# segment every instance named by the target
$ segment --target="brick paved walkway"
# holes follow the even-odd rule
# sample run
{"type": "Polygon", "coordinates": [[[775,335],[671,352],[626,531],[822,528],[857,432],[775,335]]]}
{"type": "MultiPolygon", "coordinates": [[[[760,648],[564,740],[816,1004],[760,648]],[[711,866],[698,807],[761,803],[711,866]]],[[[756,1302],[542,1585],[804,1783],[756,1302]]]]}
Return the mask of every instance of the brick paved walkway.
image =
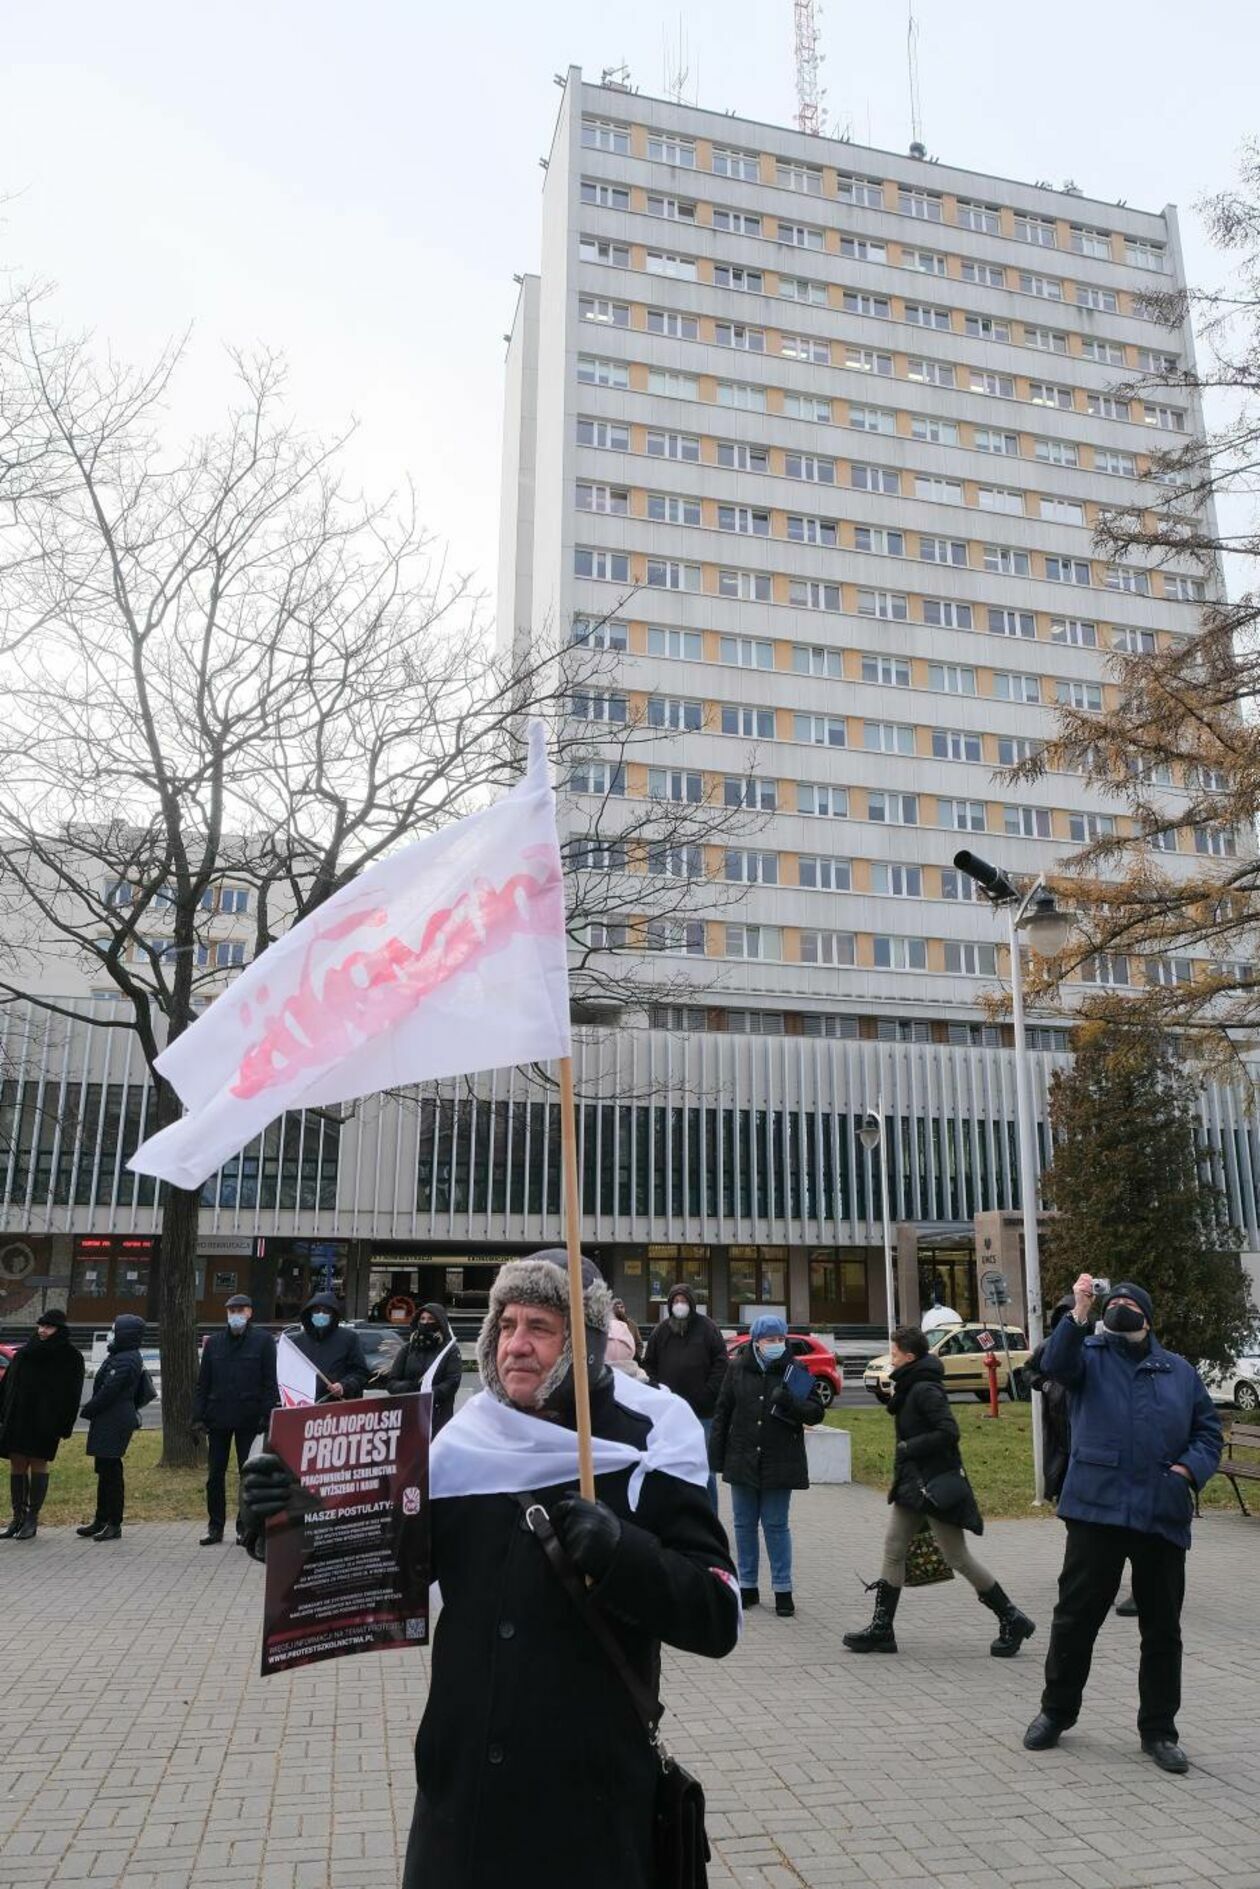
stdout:
{"type": "MultiPolygon", "coordinates": [[[[993,1524],[985,1536],[984,1559],[1040,1624],[1032,1651],[1007,1664],[986,1656],[992,1623],[961,1582],[905,1597],[898,1621],[901,1657],[856,1659],[839,1649],[839,1633],[865,1613],[856,1574],[874,1572],[884,1504],[871,1490],[822,1488],[796,1498],[797,1620],[753,1612],[740,1650],[723,1664],[671,1658],[667,1683],[675,1747],[706,1781],[716,1848],[712,1889],[860,1889],[897,1884],[899,1889],[1260,1889],[1260,1522],[1217,1512],[1200,1523],[1190,1562],[1183,1738],[1196,1766],[1188,1779],[1167,1779],[1136,1749],[1135,1625],[1112,1618],[1101,1638],[1085,1716],[1061,1750],[1034,1758],[1018,1742],[1036,1701],[1061,1537],[1053,1521],[993,1524]]],[[[0,1681],[5,1729],[0,1824],[0,1886],[33,1889],[71,1884],[116,1889],[356,1889],[397,1884],[411,1801],[411,1738],[424,1701],[427,1660],[420,1652],[362,1657],[263,1681],[256,1675],[261,1571],[236,1549],[198,1550],[195,1526],[137,1525],[104,1551],[64,1530],[45,1530],[31,1547],[0,1542],[0,1681]]]]}

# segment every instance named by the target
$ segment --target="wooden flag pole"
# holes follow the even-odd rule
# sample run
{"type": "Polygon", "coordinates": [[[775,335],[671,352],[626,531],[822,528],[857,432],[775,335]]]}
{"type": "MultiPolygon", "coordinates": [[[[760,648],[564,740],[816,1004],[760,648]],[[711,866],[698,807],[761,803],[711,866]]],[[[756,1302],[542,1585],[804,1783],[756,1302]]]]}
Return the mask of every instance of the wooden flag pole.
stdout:
{"type": "Polygon", "coordinates": [[[570,1328],[578,1451],[580,1495],[588,1499],[595,1499],[590,1400],[582,1271],[580,1204],[575,1101],[572,1056],[559,1059],[565,1232],[569,1280],[570,1328]]]}

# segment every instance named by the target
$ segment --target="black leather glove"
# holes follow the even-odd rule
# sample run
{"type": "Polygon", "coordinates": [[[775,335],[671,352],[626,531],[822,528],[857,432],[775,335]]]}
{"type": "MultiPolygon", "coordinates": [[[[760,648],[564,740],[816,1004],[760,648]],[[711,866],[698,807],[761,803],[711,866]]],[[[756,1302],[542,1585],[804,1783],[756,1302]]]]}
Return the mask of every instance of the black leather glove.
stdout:
{"type": "Polygon", "coordinates": [[[907,1443],[904,1441],[898,1441],[895,1447],[894,1457],[895,1463],[903,1463],[907,1460],[909,1455],[907,1443]]]}
{"type": "Polygon", "coordinates": [[[300,1486],[296,1477],[278,1456],[264,1452],[247,1462],[242,1473],[241,1483],[244,1502],[255,1516],[266,1518],[285,1512],[294,1493],[300,1486]]]}
{"type": "Polygon", "coordinates": [[[550,1514],[550,1519],[564,1550],[580,1571],[594,1580],[602,1579],[611,1566],[621,1538],[621,1521],[604,1502],[589,1500],[577,1495],[566,1495],[558,1501],[550,1514]]]}
{"type": "Polygon", "coordinates": [[[772,1408],[786,1410],[791,1410],[795,1401],[786,1384],[780,1384],[772,1394],[772,1408]]]}
{"type": "Polygon", "coordinates": [[[208,1430],[204,1422],[197,1420],[190,1425],[190,1433],[195,1443],[201,1443],[207,1438],[208,1430]]]}

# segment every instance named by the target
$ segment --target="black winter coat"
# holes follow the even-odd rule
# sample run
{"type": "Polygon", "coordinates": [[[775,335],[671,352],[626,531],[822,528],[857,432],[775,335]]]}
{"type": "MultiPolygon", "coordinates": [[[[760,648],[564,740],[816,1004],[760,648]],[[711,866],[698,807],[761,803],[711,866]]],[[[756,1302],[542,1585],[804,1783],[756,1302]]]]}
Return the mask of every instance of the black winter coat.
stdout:
{"type": "Polygon", "coordinates": [[[193,1403],[193,1421],[210,1429],[243,1430],[253,1426],[256,1433],[265,1429],[270,1411],[279,1404],[276,1368],[276,1341],[272,1335],[250,1324],[238,1337],[226,1328],[210,1334],[203,1347],[193,1403]]]}
{"type": "MultiPolygon", "coordinates": [[[[892,1371],[892,1394],[887,1407],[896,1424],[897,1448],[893,1484],[887,1499],[922,1513],[929,1508],[922,1486],[938,1475],[963,1476],[958,1425],[943,1386],[944,1365],[931,1354],[892,1371]]],[[[959,1501],[950,1507],[932,1509],[942,1520],[980,1535],[984,1526],[970,1483],[963,1483],[959,1501]]]]}
{"type": "Polygon", "coordinates": [[[114,1340],[105,1360],[96,1373],[92,1394],[80,1413],[89,1419],[87,1453],[93,1457],[119,1459],[124,1456],[134,1433],[141,1425],[135,1399],[145,1370],[139,1347],[144,1330],[143,1321],[136,1317],[133,1322],[139,1331],[114,1340]]]}
{"type": "Polygon", "coordinates": [[[1040,1365],[1044,1343],[1033,1354],[1029,1361],[1032,1387],[1041,1393],[1041,1405],[1044,1487],[1047,1498],[1056,1502],[1061,1493],[1070,1457],[1071,1437],[1069,1394],[1064,1385],[1041,1374],[1040,1365]]]}
{"type": "Polygon", "coordinates": [[[792,1396],[784,1381],[787,1367],[793,1362],[789,1352],[763,1369],[750,1342],[730,1364],[718,1399],[709,1445],[710,1466],[728,1482],[763,1489],[803,1489],[809,1487],[804,1428],[822,1421],[826,1411],[816,1381],[803,1400],[792,1396]]]}
{"type": "Polygon", "coordinates": [[[49,1461],[55,1458],[60,1441],[70,1436],[78,1415],[85,1372],[84,1359],[64,1328],[58,1328],[45,1340],[34,1334],[14,1356],[0,1385],[0,1457],[23,1455],[49,1461]]]}
{"type": "MultiPolygon", "coordinates": [[[[419,1392],[426,1374],[444,1347],[452,1342],[451,1329],[443,1307],[433,1304],[422,1308],[435,1316],[439,1327],[439,1342],[436,1349],[421,1347],[417,1330],[413,1330],[408,1342],[399,1349],[389,1371],[386,1387],[391,1396],[419,1392]]],[[[432,1403],[432,1433],[435,1437],[454,1412],[456,1396],[463,1378],[463,1360],[457,1345],[453,1345],[442,1358],[431,1387],[432,1403]]]]}
{"type": "Polygon", "coordinates": [[[644,1367],[650,1379],[684,1399],[701,1420],[713,1416],[726,1370],[728,1355],[720,1330],[712,1320],[693,1309],[681,1328],[668,1316],[652,1330],[645,1348],[644,1367]]]}
{"type": "MultiPolygon", "coordinates": [[[[345,1399],[360,1397],[369,1376],[369,1368],[357,1332],[342,1325],[335,1298],[326,1292],[314,1295],[302,1309],[300,1316],[302,1331],[293,1340],[299,1351],[313,1363],[323,1379],[331,1383],[341,1382],[345,1399]],[[333,1323],[320,1333],[311,1324],[311,1312],[316,1309],[330,1310],[333,1315],[333,1323]]],[[[328,1392],[321,1383],[318,1401],[326,1401],[328,1392]]]]}
{"type": "MultiPolygon", "coordinates": [[[[440,1499],[432,1505],[432,1558],[445,1602],[436,1628],[428,1702],[416,1741],[417,1800],[402,1889],[487,1889],[504,1882],[521,1889],[651,1889],[651,1836],[657,1765],[628,1694],[555,1576],[513,1495],[492,1495],[440,1499]]],[[[622,1536],[611,1569],[593,1591],[633,1668],[651,1685],[658,1683],[660,1642],[712,1658],[727,1654],[738,1637],[733,1571],[725,1536],[702,1488],[655,1471],[643,1479],[638,1508],[629,1508],[629,1470],[597,1478],[596,1493],[622,1520],[622,1536]]],[[[593,1392],[593,1423],[597,1434],[642,1442],[647,1422],[614,1402],[608,1383],[593,1392]]],[[[548,1509],[564,1490],[538,1491],[548,1509]]]]}

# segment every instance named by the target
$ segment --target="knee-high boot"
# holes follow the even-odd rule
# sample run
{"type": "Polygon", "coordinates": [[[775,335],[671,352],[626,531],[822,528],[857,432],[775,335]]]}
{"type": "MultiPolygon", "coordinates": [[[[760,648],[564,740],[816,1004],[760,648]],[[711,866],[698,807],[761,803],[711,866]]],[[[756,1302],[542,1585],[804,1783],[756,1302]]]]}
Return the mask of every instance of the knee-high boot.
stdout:
{"type": "Polygon", "coordinates": [[[8,1525],[0,1534],[0,1539],[11,1539],[18,1536],[25,1518],[28,1501],[28,1487],[27,1476],[25,1472],[19,1474],[11,1472],[9,1478],[11,1495],[12,1517],[8,1525]]]}
{"type": "Polygon", "coordinates": [[[47,1472],[31,1472],[29,1476],[29,1494],[26,1512],[16,1537],[19,1540],[28,1540],[35,1537],[37,1530],[37,1519],[47,1493],[49,1478],[47,1472]]]}

